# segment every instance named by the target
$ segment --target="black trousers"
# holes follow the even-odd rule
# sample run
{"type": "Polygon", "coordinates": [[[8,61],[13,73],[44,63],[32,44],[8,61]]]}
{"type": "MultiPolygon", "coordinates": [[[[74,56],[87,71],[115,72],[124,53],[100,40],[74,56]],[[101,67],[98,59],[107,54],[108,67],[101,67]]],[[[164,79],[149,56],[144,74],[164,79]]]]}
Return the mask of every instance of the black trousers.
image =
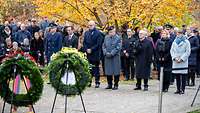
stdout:
{"type": "Polygon", "coordinates": [[[187,74],[174,74],[174,75],[176,78],[177,91],[183,91],[184,93],[186,84],[187,74]]]}
{"type": "Polygon", "coordinates": [[[188,75],[187,82],[189,86],[190,84],[191,83],[193,85],[195,85],[195,77],[196,69],[192,67],[191,69],[189,66],[188,75]],[[190,82],[190,81],[191,81],[191,82],[190,82]]]}
{"type": "Polygon", "coordinates": [[[125,57],[123,56],[120,57],[121,61],[121,72],[125,73],[125,57]]]}
{"type": "Polygon", "coordinates": [[[167,89],[167,91],[170,85],[171,75],[171,71],[164,71],[163,74],[163,91],[167,89]]]}
{"type": "Polygon", "coordinates": [[[197,70],[197,75],[200,75],[200,50],[199,53],[197,56],[197,65],[196,72],[197,70]]]}
{"type": "Polygon", "coordinates": [[[125,58],[124,61],[125,64],[123,65],[125,66],[124,71],[125,77],[127,80],[130,79],[131,76],[131,79],[134,79],[135,75],[135,67],[134,63],[135,63],[133,58],[125,58]]]}
{"type": "Polygon", "coordinates": [[[175,75],[173,73],[171,76],[170,82],[173,83],[174,83],[175,79],[175,75]]]}
{"type": "MultiPolygon", "coordinates": [[[[107,80],[108,86],[112,87],[113,83],[113,76],[111,75],[107,75],[107,80]]],[[[118,86],[120,75],[114,75],[114,86],[118,87],[119,85],[118,86]]]]}
{"type": "MultiPolygon", "coordinates": [[[[136,87],[141,88],[141,86],[142,78],[137,78],[137,80],[136,87]]],[[[144,87],[148,87],[148,79],[144,79],[144,87]]]]}
{"type": "Polygon", "coordinates": [[[92,76],[95,77],[95,84],[100,84],[100,76],[99,67],[100,61],[89,61],[89,63],[93,65],[91,70],[90,71],[92,76]]]}

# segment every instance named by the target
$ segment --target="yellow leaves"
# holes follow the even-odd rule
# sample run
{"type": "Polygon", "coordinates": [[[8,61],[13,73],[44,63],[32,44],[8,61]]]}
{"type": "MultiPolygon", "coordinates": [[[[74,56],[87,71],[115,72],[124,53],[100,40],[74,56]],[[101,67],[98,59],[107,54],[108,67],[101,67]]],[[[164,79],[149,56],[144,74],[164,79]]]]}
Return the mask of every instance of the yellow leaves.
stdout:
{"type": "Polygon", "coordinates": [[[184,17],[187,12],[188,14],[188,4],[193,0],[34,0],[34,3],[37,7],[38,14],[41,16],[47,16],[50,18],[56,18],[60,20],[66,20],[75,22],[81,25],[86,25],[88,20],[96,20],[99,24],[103,22],[103,26],[107,25],[108,24],[114,24],[116,19],[120,25],[126,23],[130,23],[134,25],[136,24],[140,24],[149,25],[149,22],[154,25],[162,25],[166,23],[172,23],[175,25],[179,24],[183,24],[184,17]]]}
{"type": "Polygon", "coordinates": [[[35,13],[34,12],[34,8],[31,1],[33,0],[0,0],[0,18],[3,17],[1,18],[6,19],[8,17],[19,17],[20,19],[23,18],[27,18],[29,17],[30,19],[30,16],[33,17],[35,13]]]}

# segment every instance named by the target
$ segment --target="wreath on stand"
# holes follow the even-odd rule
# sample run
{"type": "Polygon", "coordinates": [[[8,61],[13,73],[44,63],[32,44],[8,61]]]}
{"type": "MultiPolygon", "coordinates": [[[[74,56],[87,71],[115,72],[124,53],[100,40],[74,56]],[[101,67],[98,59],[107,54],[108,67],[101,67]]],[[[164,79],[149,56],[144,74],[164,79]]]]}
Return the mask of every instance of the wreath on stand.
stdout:
{"type": "Polygon", "coordinates": [[[12,104],[18,107],[25,107],[29,105],[32,105],[38,101],[41,97],[43,89],[43,80],[40,72],[33,59],[27,59],[27,57],[20,53],[13,55],[10,57],[5,58],[1,65],[0,66],[0,85],[1,83],[0,91],[0,95],[4,100],[6,102],[10,104],[12,100],[12,104]],[[13,68],[14,64],[16,67],[16,73],[19,74],[20,74],[20,78],[27,78],[30,80],[31,86],[29,90],[28,90],[26,94],[15,94],[9,87],[9,83],[10,81],[15,79],[14,75],[13,77],[14,70],[13,72],[13,68]]]}
{"type": "Polygon", "coordinates": [[[51,84],[54,89],[58,91],[59,94],[63,95],[72,96],[77,95],[83,92],[86,87],[88,86],[91,81],[90,66],[84,54],[75,49],[71,48],[65,48],[67,47],[63,48],[62,49],[62,50],[52,55],[51,60],[51,61],[48,68],[49,72],[49,76],[51,84]],[[75,79],[75,83],[73,84],[65,84],[65,82],[62,82],[61,79],[62,78],[67,75],[65,74],[68,73],[68,78],[73,78],[75,79]],[[73,72],[75,77],[71,77],[73,76],[73,74],[69,74],[69,72],[73,72]],[[65,75],[63,72],[64,69],[65,75]]]}

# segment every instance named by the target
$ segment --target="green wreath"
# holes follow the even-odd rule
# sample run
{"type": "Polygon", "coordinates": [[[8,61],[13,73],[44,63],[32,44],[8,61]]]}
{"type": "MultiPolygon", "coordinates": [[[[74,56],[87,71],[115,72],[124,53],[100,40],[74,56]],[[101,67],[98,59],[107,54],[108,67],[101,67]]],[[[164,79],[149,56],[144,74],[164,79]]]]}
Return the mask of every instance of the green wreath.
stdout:
{"type": "Polygon", "coordinates": [[[77,95],[80,93],[82,93],[87,86],[88,86],[91,81],[90,67],[90,66],[84,54],[79,52],[75,49],[69,48],[61,48],[63,49],[59,52],[55,54],[53,54],[51,59],[52,59],[49,66],[49,77],[53,88],[58,91],[59,94],[64,95],[70,96],[77,95]],[[65,75],[64,74],[62,71],[62,70],[66,71],[67,69],[67,65],[69,71],[73,71],[75,76],[75,79],[76,81],[74,85],[69,84],[65,84],[59,79],[61,78],[65,75]],[[67,62],[66,64],[64,63],[67,62]]]}
{"type": "Polygon", "coordinates": [[[0,95],[7,103],[11,104],[11,99],[13,94],[13,99],[12,104],[18,107],[23,107],[21,106],[27,107],[25,106],[31,105],[37,102],[41,97],[43,89],[43,79],[41,78],[41,74],[38,68],[34,62],[21,56],[17,58],[11,58],[4,61],[0,66],[0,95]],[[14,79],[13,76],[13,65],[16,64],[17,72],[20,76],[21,78],[25,77],[29,79],[31,83],[31,87],[30,88],[27,92],[27,94],[15,94],[9,87],[8,81],[14,79]]]}

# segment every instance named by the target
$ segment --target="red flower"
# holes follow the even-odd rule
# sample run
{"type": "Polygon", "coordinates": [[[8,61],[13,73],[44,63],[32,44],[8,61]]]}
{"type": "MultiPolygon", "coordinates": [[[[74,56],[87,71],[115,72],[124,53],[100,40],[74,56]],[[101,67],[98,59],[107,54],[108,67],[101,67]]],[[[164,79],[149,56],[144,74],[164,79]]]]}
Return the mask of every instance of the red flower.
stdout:
{"type": "Polygon", "coordinates": [[[10,54],[5,55],[7,56],[1,61],[5,61],[6,60],[17,56],[20,55],[34,62],[36,62],[34,58],[29,54],[24,53],[24,52],[19,49],[19,50],[16,51],[12,50],[8,53],[10,54]]]}

